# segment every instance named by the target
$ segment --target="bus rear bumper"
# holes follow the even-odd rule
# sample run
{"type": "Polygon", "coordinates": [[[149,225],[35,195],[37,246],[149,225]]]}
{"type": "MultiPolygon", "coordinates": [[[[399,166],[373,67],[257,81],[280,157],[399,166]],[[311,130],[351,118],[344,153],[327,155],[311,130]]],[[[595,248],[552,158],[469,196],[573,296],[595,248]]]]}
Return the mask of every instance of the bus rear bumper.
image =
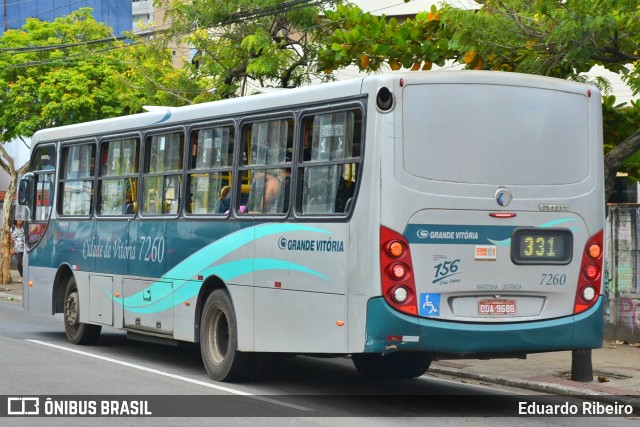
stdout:
{"type": "Polygon", "coordinates": [[[504,324],[455,322],[408,316],[396,311],[387,304],[382,297],[369,299],[367,309],[366,336],[364,352],[379,353],[388,353],[396,351],[426,351],[455,354],[461,356],[480,353],[527,353],[580,349],[601,348],[603,341],[604,302],[601,296],[594,307],[580,314],[550,320],[504,324]]]}

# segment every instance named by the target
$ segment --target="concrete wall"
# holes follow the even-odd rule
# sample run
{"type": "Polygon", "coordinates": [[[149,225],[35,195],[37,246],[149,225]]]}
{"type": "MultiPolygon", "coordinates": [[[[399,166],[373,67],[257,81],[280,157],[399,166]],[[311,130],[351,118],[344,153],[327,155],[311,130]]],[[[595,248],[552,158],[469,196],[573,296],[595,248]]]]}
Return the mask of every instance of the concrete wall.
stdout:
{"type": "Polygon", "coordinates": [[[605,272],[605,290],[608,300],[606,315],[606,327],[605,331],[607,339],[626,340],[633,342],[640,341],[640,268],[640,205],[632,204],[608,205],[606,254],[607,256],[605,272]]]}

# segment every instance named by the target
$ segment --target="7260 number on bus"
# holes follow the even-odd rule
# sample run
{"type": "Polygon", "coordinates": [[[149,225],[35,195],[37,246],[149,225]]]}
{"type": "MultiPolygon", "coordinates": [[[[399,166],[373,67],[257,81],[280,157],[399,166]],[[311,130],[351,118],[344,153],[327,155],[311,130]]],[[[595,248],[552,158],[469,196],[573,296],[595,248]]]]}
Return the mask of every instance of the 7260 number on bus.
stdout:
{"type": "Polygon", "coordinates": [[[565,285],[566,281],[566,274],[544,274],[544,272],[541,276],[540,286],[560,286],[565,285]]]}
{"type": "Polygon", "coordinates": [[[157,237],[153,239],[149,236],[141,236],[140,239],[141,245],[139,255],[139,261],[152,262],[162,263],[164,258],[165,248],[165,242],[163,237],[157,237]]]}

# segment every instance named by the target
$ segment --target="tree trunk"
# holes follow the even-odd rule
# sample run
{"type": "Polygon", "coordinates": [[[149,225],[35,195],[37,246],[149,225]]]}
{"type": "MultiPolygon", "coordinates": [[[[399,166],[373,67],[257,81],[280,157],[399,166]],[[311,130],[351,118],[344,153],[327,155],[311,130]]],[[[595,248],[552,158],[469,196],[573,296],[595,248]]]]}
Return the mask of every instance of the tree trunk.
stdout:
{"type": "Polygon", "coordinates": [[[8,284],[12,283],[11,270],[10,272],[11,258],[11,244],[10,235],[11,225],[13,218],[11,214],[11,209],[16,191],[17,173],[14,172],[10,177],[10,181],[9,186],[5,195],[3,209],[3,215],[1,245],[3,257],[2,258],[2,266],[1,270],[2,274],[2,284],[8,284]]]}
{"type": "Polygon", "coordinates": [[[640,149],[640,130],[639,130],[624,140],[606,155],[605,160],[605,201],[608,201],[612,194],[618,169],[625,161],[630,156],[640,149]]]}
{"type": "Polygon", "coordinates": [[[28,167],[28,162],[18,170],[15,169],[14,160],[6,151],[0,143],[0,167],[7,172],[10,177],[9,186],[5,195],[3,209],[3,220],[0,229],[0,248],[2,253],[0,271],[0,282],[4,284],[10,284],[12,280],[10,269],[11,261],[10,231],[13,218],[11,214],[11,210],[16,192],[18,176],[19,173],[24,173],[28,167]]]}
{"type": "Polygon", "coordinates": [[[593,380],[592,357],[591,359],[592,352],[590,348],[585,350],[572,350],[571,380],[581,382],[592,382],[593,380]]]}

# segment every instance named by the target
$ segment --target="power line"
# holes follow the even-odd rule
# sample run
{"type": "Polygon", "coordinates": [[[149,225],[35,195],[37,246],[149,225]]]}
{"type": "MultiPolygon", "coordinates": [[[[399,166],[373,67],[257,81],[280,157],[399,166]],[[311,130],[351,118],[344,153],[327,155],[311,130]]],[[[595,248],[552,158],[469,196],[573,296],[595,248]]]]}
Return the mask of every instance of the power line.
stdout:
{"type": "Polygon", "coordinates": [[[278,4],[260,9],[238,12],[233,13],[219,23],[226,24],[242,22],[249,19],[254,19],[260,17],[268,16],[276,13],[280,13],[298,9],[302,7],[309,7],[318,6],[322,4],[331,2],[331,0],[290,0],[278,4]]]}
{"type": "MultiPolygon", "coordinates": [[[[332,2],[332,0],[294,0],[282,3],[274,7],[241,12],[237,15],[233,15],[234,23],[239,23],[278,13],[283,13],[308,7],[319,6],[323,4],[332,2]]],[[[43,65],[52,65],[52,66],[69,64],[84,60],[89,63],[97,63],[99,62],[117,64],[126,62],[116,57],[107,57],[106,60],[100,61],[96,58],[87,57],[82,53],[68,55],[62,58],[51,58],[39,61],[34,61],[10,65],[9,68],[20,68],[43,65]]],[[[21,52],[36,52],[57,49],[64,49],[78,46],[111,43],[127,40],[129,37],[119,36],[84,42],[62,44],[47,46],[39,46],[16,48],[10,48],[0,49],[0,53],[12,51],[21,52]]],[[[123,48],[128,48],[139,44],[139,42],[133,42],[129,43],[117,45],[97,50],[91,53],[99,53],[111,51],[123,48]]],[[[168,30],[162,29],[141,33],[134,35],[137,37],[145,37],[165,32],[168,30]]],[[[329,23],[310,26],[299,31],[307,31],[327,25],[331,25],[329,23]]],[[[227,21],[224,25],[232,23],[227,21]]]]}
{"type": "Polygon", "coordinates": [[[75,43],[70,43],[53,45],[9,48],[0,48],[0,53],[9,52],[13,52],[20,53],[25,52],[29,53],[34,52],[41,52],[46,51],[63,49],[75,47],[93,45],[119,41],[128,40],[128,38],[124,36],[120,36],[116,37],[107,38],[75,43]]]}
{"type": "MultiPolygon", "coordinates": [[[[224,25],[244,22],[261,17],[273,15],[275,13],[285,13],[302,8],[318,6],[333,0],[289,0],[289,1],[265,8],[252,11],[243,11],[230,14],[230,18],[224,21],[224,25]]],[[[7,52],[38,52],[70,48],[80,46],[91,45],[128,40],[131,39],[127,36],[114,36],[107,38],[99,39],[83,42],[41,46],[14,47],[10,48],[0,48],[0,53],[7,52]]],[[[148,31],[135,34],[136,37],[147,37],[162,33],[167,32],[167,29],[159,29],[148,31]]]]}
{"type": "MultiPolygon", "coordinates": [[[[105,51],[126,48],[139,44],[126,36],[112,36],[112,37],[82,42],[42,46],[35,46],[8,48],[0,48],[0,53],[12,52],[21,53],[39,52],[71,48],[80,46],[113,43],[129,40],[129,43],[108,47],[99,51],[105,51]]],[[[275,10],[278,13],[284,13],[303,8],[310,7],[319,6],[323,4],[332,2],[335,0],[291,0],[275,6],[252,11],[250,16],[248,11],[237,12],[244,14],[243,18],[234,17],[236,23],[244,22],[261,17],[273,15],[275,10]]],[[[9,67],[13,68],[18,68],[50,64],[54,66],[65,62],[65,58],[56,58],[54,59],[46,59],[39,61],[32,61],[19,64],[14,64],[9,67]]],[[[149,37],[158,34],[166,33],[169,29],[158,29],[135,34],[133,38],[149,37]]],[[[330,23],[311,25],[310,27],[298,29],[303,32],[329,25],[330,23]]],[[[72,62],[72,59],[66,62],[72,62]]]]}

